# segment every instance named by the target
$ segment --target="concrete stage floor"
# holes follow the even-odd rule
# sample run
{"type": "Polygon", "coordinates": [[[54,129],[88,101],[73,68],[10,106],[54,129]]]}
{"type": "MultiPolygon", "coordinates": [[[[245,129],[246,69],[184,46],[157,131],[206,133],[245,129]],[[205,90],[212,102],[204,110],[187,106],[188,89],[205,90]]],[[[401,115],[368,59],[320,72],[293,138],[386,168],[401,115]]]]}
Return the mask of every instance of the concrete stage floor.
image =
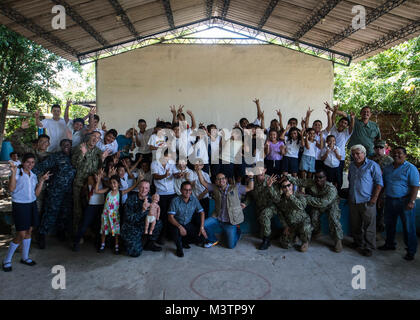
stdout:
{"type": "MultiPolygon", "coordinates": [[[[398,239],[399,245],[397,250],[388,252],[376,251],[370,259],[345,246],[342,253],[334,253],[327,247],[333,243],[327,235],[312,242],[308,252],[302,253],[292,249],[286,250],[279,247],[277,242],[273,241],[271,247],[265,251],[256,250],[261,240],[251,235],[244,235],[235,249],[231,250],[219,245],[209,249],[205,249],[192,245],[190,250],[184,249],[185,258],[178,258],[174,253],[176,248],[172,242],[167,242],[162,252],[157,253],[145,251],[136,259],[124,255],[116,256],[108,247],[103,255],[96,253],[91,242],[81,244],[81,252],[73,253],[65,244],[59,242],[53,237],[48,238],[47,249],[41,251],[33,244],[30,256],[38,263],[32,268],[19,263],[21,253],[16,252],[13,261],[13,271],[9,273],[0,272],[0,299],[192,299],[327,299],[420,299],[420,259],[408,262],[401,258],[405,253],[401,237],[398,239]],[[366,290],[352,288],[352,268],[356,265],[364,266],[366,273],[366,290]],[[53,289],[51,285],[54,275],[51,268],[55,265],[65,266],[66,276],[66,289],[53,289]]],[[[7,249],[8,239],[0,234],[0,258],[3,259],[7,249]]],[[[351,238],[345,238],[345,244],[350,242],[351,238]]]]}

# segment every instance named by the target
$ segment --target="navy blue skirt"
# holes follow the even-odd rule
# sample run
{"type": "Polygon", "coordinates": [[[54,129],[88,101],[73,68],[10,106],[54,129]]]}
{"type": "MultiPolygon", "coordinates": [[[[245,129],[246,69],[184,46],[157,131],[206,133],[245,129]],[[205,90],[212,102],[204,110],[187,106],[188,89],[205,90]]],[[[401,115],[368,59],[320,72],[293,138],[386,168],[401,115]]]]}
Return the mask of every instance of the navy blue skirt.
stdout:
{"type": "Polygon", "coordinates": [[[35,200],[34,202],[30,203],[20,203],[12,202],[12,214],[13,220],[15,224],[16,231],[25,231],[30,229],[30,227],[37,227],[39,224],[39,217],[38,213],[37,204],[35,200]]]}

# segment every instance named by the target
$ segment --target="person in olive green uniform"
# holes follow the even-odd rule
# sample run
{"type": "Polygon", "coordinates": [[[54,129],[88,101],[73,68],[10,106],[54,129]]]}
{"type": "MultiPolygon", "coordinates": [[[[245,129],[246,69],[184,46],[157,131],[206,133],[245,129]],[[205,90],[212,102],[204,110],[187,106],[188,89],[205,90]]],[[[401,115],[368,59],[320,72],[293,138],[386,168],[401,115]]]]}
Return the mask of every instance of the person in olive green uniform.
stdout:
{"type": "MultiPolygon", "coordinates": [[[[254,189],[247,194],[247,202],[251,199],[255,201],[258,221],[260,222],[262,229],[261,231],[263,240],[258,250],[266,250],[270,246],[271,226],[271,220],[277,213],[277,208],[272,199],[273,194],[276,198],[280,197],[280,191],[274,183],[277,181],[277,176],[275,175],[270,176],[265,174],[267,168],[264,168],[264,172],[256,176],[256,179],[254,185],[254,189]],[[272,189],[269,194],[268,189],[272,189]]],[[[280,214],[279,217],[284,226],[284,222],[280,214]]]]}
{"type": "MultiPolygon", "coordinates": [[[[384,168],[394,162],[393,158],[385,153],[385,145],[387,143],[383,140],[379,140],[375,142],[374,149],[375,153],[370,159],[378,163],[380,167],[382,172],[384,168]]],[[[383,232],[385,231],[384,210],[385,198],[385,192],[380,195],[381,199],[376,203],[377,210],[376,223],[377,237],[383,232]]]]}
{"type": "Polygon", "coordinates": [[[307,203],[305,196],[294,191],[294,187],[287,177],[283,177],[280,183],[282,192],[282,194],[279,199],[272,193],[271,189],[268,189],[273,197],[273,201],[277,204],[277,207],[285,222],[285,228],[282,236],[280,240],[282,247],[289,248],[293,243],[296,236],[298,236],[302,243],[299,249],[302,252],[306,252],[309,246],[312,230],[311,221],[309,216],[305,210],[307,203]]]}
{"type": "Polygon", "coordinates": [[[102,167],[102,163],[109,153],[108,149],[103,152],[95,145],[100,139],[100,133],[96,131],[87,136],[87,142],[82,143],[73,150],[72,160],[72,164],[76,169],[76,173],[73,184],[73,233],[76,234],[78,229],[83,210],[82,205],[83,193],[82,195],[83,187],[86,183],[89,176],[94,174],[102,167]]]}
{"type": "Polygon", "coordinates": [[[325,212],[328,216],[330,234],[335,242],[334,251],[337,252],[342,252],[342,245],[343,233],[340,219],[341,215],[341,211],[339,207],[340,198],[338,196],[337,190],[333,184],[326,181],[326,173],[322,170],[315,174],[315,180],[309,179],[298,179],[288,175],[288,179],[297,186],[305,188],[307,205],[309,210],[314,236],[319,235],[321,231],[320,215],[325,212]]]}

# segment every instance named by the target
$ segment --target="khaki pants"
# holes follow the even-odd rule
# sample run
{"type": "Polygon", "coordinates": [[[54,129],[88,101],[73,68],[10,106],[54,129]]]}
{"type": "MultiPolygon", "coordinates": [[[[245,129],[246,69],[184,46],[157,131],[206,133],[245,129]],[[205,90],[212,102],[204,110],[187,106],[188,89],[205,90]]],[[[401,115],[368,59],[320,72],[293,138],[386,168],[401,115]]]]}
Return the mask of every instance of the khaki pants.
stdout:
{"type": "Polygon", "coordinates": [[[376,249],[376,205],[370,206],[366,203],[354,204],[356,203],[349,203],[350,215],[350,222],[351,230],[354,241],[356,245],[362,248],[376,249]]]}

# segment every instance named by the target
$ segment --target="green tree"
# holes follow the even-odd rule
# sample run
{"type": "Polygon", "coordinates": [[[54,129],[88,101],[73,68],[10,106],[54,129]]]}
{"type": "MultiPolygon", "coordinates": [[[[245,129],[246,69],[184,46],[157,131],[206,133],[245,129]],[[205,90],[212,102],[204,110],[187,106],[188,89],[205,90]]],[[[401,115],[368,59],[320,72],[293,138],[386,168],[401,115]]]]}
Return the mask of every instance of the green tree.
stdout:
{"type": "Polygon", "coordinates": [[[409,155],[409,159],[419,166],[420,152],[419,136],[420,132],[419,119],[420,107],[420,37],[417,37],[360,62],[354,63],[349,67],[335,67],[335,85],[334,96],[335,100],[340,102],[344,111],[354,111],[358,113],[365,104],[371,106],[374,112],[389,112],[401,114],[401,125],[395,129],[395,135],[389,139],[392,146],[401,145],[406,147],[409,155]]]}

